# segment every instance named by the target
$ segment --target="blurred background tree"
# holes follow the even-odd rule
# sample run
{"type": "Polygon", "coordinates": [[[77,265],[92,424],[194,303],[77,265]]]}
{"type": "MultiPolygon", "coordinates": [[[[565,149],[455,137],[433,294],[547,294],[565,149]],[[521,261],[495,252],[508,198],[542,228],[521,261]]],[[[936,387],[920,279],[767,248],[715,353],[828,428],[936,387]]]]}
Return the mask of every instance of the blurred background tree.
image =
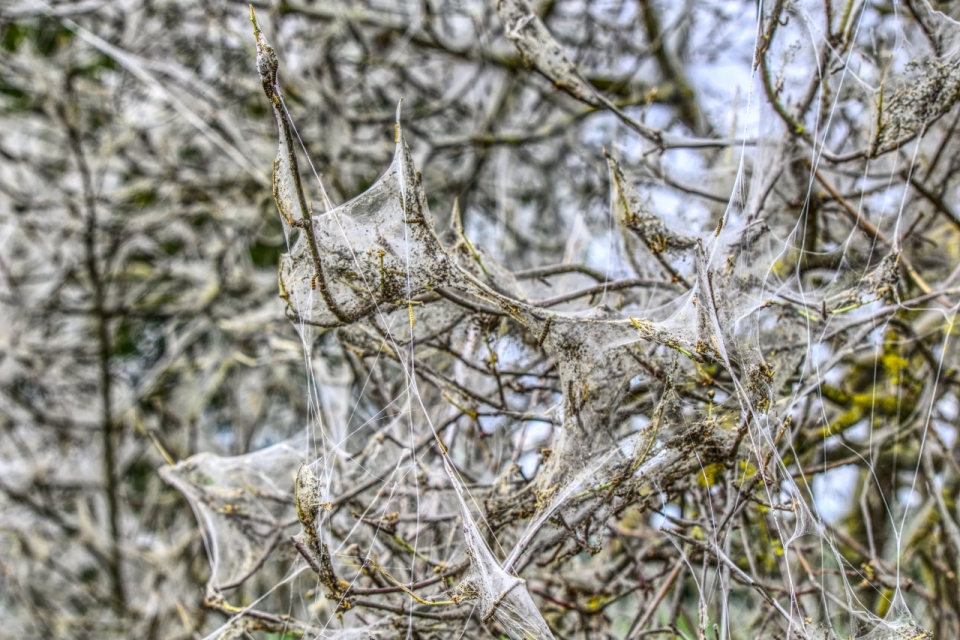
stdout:
{"type": "MultiPolygon", "coordinates": [[[[697,273],[611,211],[610,152],[638,192],[638,203],[679,231],[709,238],[727,211],[743,212],[777,239],[756,270],[775,284],[761,302],[794,310],[807,324],[801,362],[785,375],[776,405],[776,454],[748,444],[649,499],[621,500],[595,524],[552,522],[555,541],[539,545],[520,573],[556,637],[748,637],[814,634],[777,616],[772,600],[800,616],[818,608],[803,597],[887,618],[908,609],[938,637],[960,636],[960,539],[956,319],[960,262],[957,12],[950,2],[661,2],[650,0],[546,0],[506,28],[493,1],[253,2],[280,60],[285,105],[334,204],[346,202],[373,185],[393,157],[395,106],[403,98],[403,125],[441,238],[448,247],[463,239],[516,275],[527,298],[564,311],[660,308],[689,289],[697,273]],[[788,508],[794,479],[827,523],[814,540],[784,552],[777,511],[788,508]],[[523,30],[541,20],[571,64],[558,70],[524,49],[523,30]],[[828,538],[847,562],[839,567],[822,546],[828,538]]],[[[212,573],[190,505],[156,471],[201,452],[236,457],[316,427],[317,415],[358,431],[403,394],[403,379],[323,331],[305,347],[277,292],[277,265],[287,246],[270,185],[277,129],[256,72],[247,3],[224,0],[10,1],[0,5],[0,616],[9,637],[202,637],[210,633],[315,635],[337,617],[315,576],[285,580],[298,557],[283,536],[274,564],[227,595],[204,589],[212,573]],[[271,606],[235,616],[269,591],[271,606]]],[[[525,436],[536,420],[552,425],[561,391],[549,367],[537,369],[537,382],[497,370],[506,338],[543,347],[481,312],[472,346],[483,345],[486,360],[462,361],[497,383],[470,408],[445,395],[462,447],[488,453],[489,475],[465,478],[498,531],[496,497],[532,483],[551,440],[525,436]]],[[[432,618],[383,574],[364,564],[346,595],[360,621],[390,620],[374,637],[450,637],[504,631],[465,612],[432,618]]],[[[420,511],[396,514],[399,532],[379,555],[382,567],[416,555],[420,511]]],[[[653,416],[656,389],[634,385],[624,413],[653,416]]],[[[341,535],[343,556],[363,557],[368,539],[341,535]]],[[[364,513],[363,493],[330,500],[336,509],[364,513]]],[[[412,563],[399,579],[412,585],[429,570],[412,563]]],[[[734,384],[721,368],[703,372],[711,384],[734,384]]],[[[419,470],[405,481],[408,488],[437,481],[419,470]]],[[[287,469],[287,506],[292,507],[294,469],[287,469]]],[[[831,626],[830,615],[809,613],[814,625],[831,626]]],[[[387,482],[364,486],[374,496],[387,482]]]]}

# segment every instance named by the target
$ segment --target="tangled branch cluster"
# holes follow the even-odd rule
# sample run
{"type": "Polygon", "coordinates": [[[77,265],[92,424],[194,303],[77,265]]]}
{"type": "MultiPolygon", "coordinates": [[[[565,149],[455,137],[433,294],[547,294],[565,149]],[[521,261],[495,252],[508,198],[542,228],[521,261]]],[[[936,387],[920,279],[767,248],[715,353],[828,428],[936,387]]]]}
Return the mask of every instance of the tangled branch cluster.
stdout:
{"type": "Polygon", "coordinates": [[[77,5],[4,12],[6,116],[26,133],[3,145],[4,307],[11,347],[2,353],[4,550],[1,606],[26,634],[246,637],[646,637],[923,638],[960,632],[960,517],[956,512],[958,248],[956,21],[927,4],[777,2],[755,17],[753,5],[527,2],[330,5],[291,1],[257,8],[277,52],[255,21],[253,45],[234,3],[193,10],[173,2],[136,14],[158,34],[142,46],[121,15],[77,5]],[[267,162],[265,112],[249,69],[255,46],[259,79],[280,134],[271,190],[257,164],[267,162]]]}

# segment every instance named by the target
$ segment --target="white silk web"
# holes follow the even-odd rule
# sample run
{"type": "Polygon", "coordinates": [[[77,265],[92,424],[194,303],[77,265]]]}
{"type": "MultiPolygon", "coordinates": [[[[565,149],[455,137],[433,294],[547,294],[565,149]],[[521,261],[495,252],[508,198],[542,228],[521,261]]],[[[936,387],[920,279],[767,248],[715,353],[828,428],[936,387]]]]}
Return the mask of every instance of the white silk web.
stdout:
{"type": "MultiPolygon", "coordinates": [[[[604,240],[609,269],[590,288],[544,287],[547,278],[578,272],[572,265],[513,271],[470,239],[455,208],[448,242],[441,241],[397,113],[394,159],[383,176],[361,195],[337,207],[309,202],[297,162],[297,135],[277,82],[277,56],[257,29],[258,69],[281,131],[274,171],[275,197],[289,245],[280,263],[279,293],[301,337],[311,377],[318,345],[324,346],[323,381],[340,380],[337,399],[310,386],[312,416],[303,436],[235,459],[200,455],[169,469],[165,477],[187,495],[200,522],[211,563],[210,599],[240,587],[250,590],[225,633],[240,629],[255,606],[273,597],[280,626],[309,637],[481,637],[487,632],[520,638],[586,637],[575,586],[637,560],[621,554],[648,509],[663,514],[661,538],[671,540],[680,558],[653,596],[623,586],[622,567],[588,601],[632,623],[612,626],[608,637],[638,638],[679,576],[692,577],[699,616],[690,634],[743,637],[777,630],[781,637],[929,638],[913,617],[898,559],[918,533],[917,508],[945,517],[950,508],[935,490],[920,508],[914,502],[921,476],[936,483],[944,411],[957,400],[939,385],[945,366],[955,362],[956,267],[926,259],[911,238],[928,200],[946,197],[922,192],[943,145],[936,129],[960,97],[955,22],[924,4],[910,3],[920,28],[901,33],[854,1],[844,16],[823,16],[820,3],[778,3],[761,11],[747,118],[735,141],[664,133],[614,104],[584,78],[539,17],[521,0],[496,3],[506,33],[528,65],[578,101],[609,110],[642,154],[613,140],[606,158],[614,236],[604,240]],[[880,509],[863,509],[889,518],[897,549],[871,549],[876,564],[855,566],[845,558],[863,545],[834,528],[817,484],[844,459],[862,466],[861,495],[904,474],[912,479],[880,509]],[[657,189],[680,181],[678,167],[641,160],[628,170],[624,156],[716,148],[727,154],[702,189],[722,187],[732,196],[703,219],[664,217],[657,189]],[[910,336],[942,332],[941,341],[918,355],[900,349],[910,336]],[[853,129],[853,105],[876,104],[870,134],[853,129]],[[863,375],[855,355],[865,353],[879,363],[870,378],[841,385],[844,376],[863,375]],[[272,563],[287,575],[278,583],[255,580],[272,563]],[[816,82],[792,72],[798,59],[819,70],[816,82]],[[735,611],[753,617],[747,632],[732,620],[735,611]],[[536,568],[553,565],[561,581],[536,568]]],[[[690,596],[675,590],[674,610],[690,596]]]]}

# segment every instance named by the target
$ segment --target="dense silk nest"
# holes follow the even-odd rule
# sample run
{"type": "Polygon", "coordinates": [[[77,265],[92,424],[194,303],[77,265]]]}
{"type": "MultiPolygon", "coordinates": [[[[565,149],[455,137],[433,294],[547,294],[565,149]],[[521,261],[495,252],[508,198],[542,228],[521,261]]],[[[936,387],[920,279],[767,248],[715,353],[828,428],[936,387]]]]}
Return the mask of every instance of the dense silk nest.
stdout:
{"type": "MultiPolygon", "coordinates": [[[[707,580],[719,585],[723,625],[729,625],[729,599],[755,598],[765,620],[776,616],[784,638],[930,638],[915,622],[896,586],[885,620],[868,613],[848,578],[842,546],[812,502],[806,478],[793,472],[791,419],[799,404],[822,380],[808,371],[866,339],[857,329],[896,309],[907,278],[926,301],[945,294],[929,285],[902,249],[902,228],[877,227],[847,210],[866,232],[849,235],[838,279],[786,277],[796,230],[777,189],[790,173],[797,140],[760,137],[749,172],[741,162],[727,204],[713,224],[703,229],[677,228],[650,208],[644,187],[609,152],[610,218],[616,222],[618,268],[633,274],[586,289],[552,289],[549,297],[522,272],[514,273],[467,237],[455,209],[450,233],[438,231],[397,110],[394,161],[368,190],[340,206],[310,201],[301,180],[294,129],[277,81],[277,55],[257,29],[258,69],[281,132],[273,188],[289,247],[280,262],[279,289],[309,359],[315,342],[334,334],[344,357],[362,364],[372,380],[395,377],[399,391],[360,427],[319,422],[288,443],[235,459],[197,456],[166,471],[166,477],[188,496],[203,528],[213,569],[208,596],[216,601],[288,545],[291,532],[302,562],[291,562],[287,581],[315,580],[305,618],[282,618],[288,629],[323,637],[396,636],[482,637],[487,631],[515,639],[567,637],[570,611],[537,566],[595,573],[618,560],[619,536],[629,535],[628,520],[649,509],[666,514],[663,532],[681,551],[681,567],[700,577],[700,637],[707,625],[707,580]],[[735,559],[725,527],[750,501],[771,513],[766,538],[780,558],[763,571],[785,580],[775,588],[760,580],[753,562],[735,559]],[[705,490],[700,519],[670,518],[667,502],[696,485],[705,490]],[[822,571],[815,590],[798,590],[791,572],[810,574],[811,539],[822,571]]],[[[886,95],[873,140],[856,157],[867,158],[907,144],[952,109],[957,97],[953,52],[942,39],[943,59],[904,66],[902,87],[890,76],[875,95],[886,95]]],[[[710,147],[709,139],[666,136],[623,113],[582,76],[538,16],[523,1],[499,0],[496,10],[524,62],[574,99],[613,111],[620,121],[655,147],[710,147]]],[[[594,596],[603,608],[629,594],[612,591],[594,596]]],[[[790,124],[789,108],[776,104],[767,117],[790,124]]],[[[830,130],[799,136],[818,145],[832,141],[830,130]]],[[[810,162],[802,173],[814,184],[822,175],[810,162]]],[[[637,638],[635,622],[611,636],[637,638]]],[[[718,637],[752,635],[735,624],[718,637]]],[[[742,526],[737,548],[753,544],[742,526]]],[[[790,15],[798,21],[809,18],[798,5],[790,15]]],[[[945,24],[939,14],[927,13],[928,24],[945,24]]],[[[773,20],[763,38],[786,26],[773,20]]],[[[868,91],[864,78],[849,92],[868,91]]],[[[929,390],[915,406],[930,406],[929,390]]],[[[229,609],[242,621],[249,609],[229,609]]]]}

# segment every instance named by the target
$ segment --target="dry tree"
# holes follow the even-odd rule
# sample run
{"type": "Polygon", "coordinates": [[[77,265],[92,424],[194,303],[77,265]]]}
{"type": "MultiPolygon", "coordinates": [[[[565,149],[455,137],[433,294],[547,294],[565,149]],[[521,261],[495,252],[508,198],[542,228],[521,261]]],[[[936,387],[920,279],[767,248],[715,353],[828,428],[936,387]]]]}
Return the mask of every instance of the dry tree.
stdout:
{"type": "Polygon", "coordinates": [[[74,5],[4,12],[9,118],[34,128],[2,147],[7,252],[2,263],[11,345],[0,365],[4,416],[4,572],[11,577],[0,604],[26,634],[374,638],[926,638],[960,634],[960,543],[956,315],[960,297],[960,184],[956,184],[959,27],[950,10],[921,1],[732,3],[546,2],[315,3],[291,1],[250,7],[254,38],[241,22],[242,5],[218,1],[196,15],[174,2],[135,14],[159,36],[143,43],[122,16],[74,5]],[[38,52],[44,27],[66,40],[45,67],[16,39],[29,32],[38,52]],[[63,95],[14,81],[39,69],[68,89],[63,95]],[[171,114],[146,126],[117,118],[149,107],[171,114]],[[272,122],[278,135],[272,182],[264,178],[272,122]],[[70,540],[63,554],[43,552],[39,540],[70,540]],[[49,175],[58,181],[53,203],[37,186],[49,175]],[[89,488],[67,472],[86,460],[89,488]],[[71,153],[67,168],[49,159],[61,146],[71,153]],[[64,228],[51,261],[51,224],[64,228]],[[163,162],[184,140],[197,148],[163,162]],[[84,72],[84,54],[103,66],[84,72]],[[96,431],[99,445],[75,435],[96,431]],[[51,605],[64,588],[73,599],[51,605]]]}

